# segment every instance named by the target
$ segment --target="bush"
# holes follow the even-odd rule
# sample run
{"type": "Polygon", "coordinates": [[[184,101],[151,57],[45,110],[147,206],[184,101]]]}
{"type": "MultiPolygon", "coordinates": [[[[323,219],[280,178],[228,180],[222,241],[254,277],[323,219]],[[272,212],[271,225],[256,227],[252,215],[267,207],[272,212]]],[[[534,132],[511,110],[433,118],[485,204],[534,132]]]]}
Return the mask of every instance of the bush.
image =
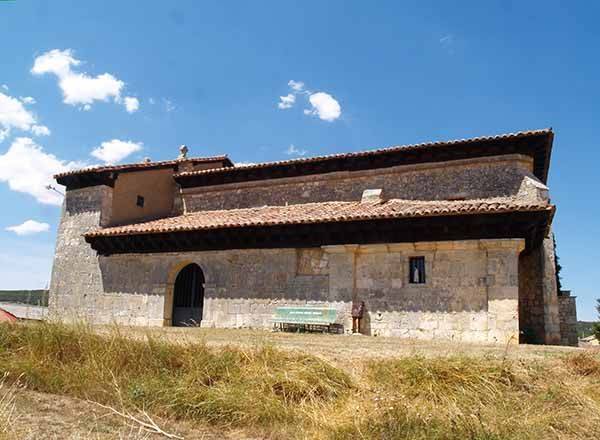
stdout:
{"type": "Polygon", "coordinates": [[[600,340],[600,323],[595,323],[593,326],[592,330],[594,335],[599,342],[600,340]]]}

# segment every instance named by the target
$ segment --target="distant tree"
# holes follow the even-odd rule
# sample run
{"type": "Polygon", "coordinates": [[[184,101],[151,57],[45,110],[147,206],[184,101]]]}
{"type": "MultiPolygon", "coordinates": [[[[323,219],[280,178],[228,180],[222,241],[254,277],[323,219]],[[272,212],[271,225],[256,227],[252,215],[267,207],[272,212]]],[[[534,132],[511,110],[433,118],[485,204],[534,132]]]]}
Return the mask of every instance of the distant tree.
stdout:
{"type": "Polygon", "coordinates": [[[596,308],[598,315],[599,322],[595,323],[593,327],[593,331],[595,336],[598,341],[600,341],[600,299],[597,299],[597,303],[596,308]]]}

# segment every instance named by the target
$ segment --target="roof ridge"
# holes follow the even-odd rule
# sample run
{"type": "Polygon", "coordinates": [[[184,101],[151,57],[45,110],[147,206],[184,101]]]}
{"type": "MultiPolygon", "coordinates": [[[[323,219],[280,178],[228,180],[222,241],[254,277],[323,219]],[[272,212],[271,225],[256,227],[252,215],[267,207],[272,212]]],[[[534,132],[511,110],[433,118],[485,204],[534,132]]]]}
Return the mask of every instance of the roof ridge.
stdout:
{"type": "Polygon", "coordinates": [[[548,128],[520,131],[494,135],[465,138],[442,141],[434,141],[411,144],[396,145],[353,152],[339,153],[278,161],[262,162],[250,165],[243,165],[226,168],[226,167],[176,173],[173,177],[183,177],[206,174],[213,174],[235,170],[264,168],[273,166],[312,162],[313,161],[326,160],[347,157],[357,157],[374,154],[398,151],[406,149],[412,149],[443,145],[452,145],[475,142],[515,138],[553,133],[552,127],[548,128]]]}
{"type": "Polygon", "coordinates": [[[141,168],[148,168],[152,167],[173,165],[186,162],[208,162],[229,159],[227,154],[221,154],[223,155],[205,156],[200,156],[189,158],[180,158],[168,160],[145,162],[133,162],[124,164],[104,165],[93,165],[86,167],[55,174],[54,176],[55,179],[70,175],[81,174],[91,172],[97,172],[141,168]]]}

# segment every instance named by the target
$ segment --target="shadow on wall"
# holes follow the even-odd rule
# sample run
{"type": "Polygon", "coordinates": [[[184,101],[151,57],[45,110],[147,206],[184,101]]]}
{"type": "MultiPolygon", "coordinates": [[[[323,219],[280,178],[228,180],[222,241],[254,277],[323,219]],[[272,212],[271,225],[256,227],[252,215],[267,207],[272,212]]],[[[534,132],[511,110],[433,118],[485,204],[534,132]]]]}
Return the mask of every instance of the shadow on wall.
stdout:
{"type": "MultiPolygon", "coordinates": [[[[179,269],[191,262],[197,263],[202,269],[206,277],[205,298],[215,300],[230,300],[267,301],[319,303],[352,301],[352,291],[348,289],[338,289],[334,301],[330,295],[330,275],[297,275],[296,250],[263,250],[244,251],[245,256],[236,255],[236,251],[205,252],[183,256],[171,254],[157,255],[99,256],[99,263],[104,293],[110,294],[166,295],[179,269]],[[266,260],[265,255],[270,253],[271,257],[266,260]]],[[[391,287],[387,281],[370,287],[357,289],[355,297],[365,301],[367,308],[371,313],[396,311],[417,312],[474,312],[487,310],[488,278],[474,279],[462,286],[458,285],[450,286],[432,276],[429,285],[412,285],[405,283],[400,287],[391,287]]]]}
{"type": "Polygon", "coordinates": [[[65,198],[64,207],[67,215],[73,215],[87,213],[98,212],[106,208],[105,204],[110,203],[110,195],[113,189],[105,186],[101,186],[99,187],[94,187],[70,190],[67,193],[65,198]]]}

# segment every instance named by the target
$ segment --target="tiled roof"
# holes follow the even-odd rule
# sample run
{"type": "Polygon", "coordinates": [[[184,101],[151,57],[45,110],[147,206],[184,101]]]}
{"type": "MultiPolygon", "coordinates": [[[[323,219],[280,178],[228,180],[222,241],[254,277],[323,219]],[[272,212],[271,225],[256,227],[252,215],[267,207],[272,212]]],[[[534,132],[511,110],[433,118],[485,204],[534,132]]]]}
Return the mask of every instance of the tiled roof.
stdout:
{"type": "Polygon", "coordinates": [[[55,180],[67,176],[80,174],[93,173],[108,171],[127,171],[141,169],[167,167],[176,165],[183,162],[201,163],[206,162],[214,162],[223,161],[231,163],[227,155],[219,155],[221,156],[200,157],[162,161],[148,162],[144,162],[127,164],[103,166],[98,166],[79,169],[61,173],[54,176],[55,180]]]}
{"type": "Polygon", "coordinates": [[[553,206],[543,202],[531,202],[508,198],[455,201],[423,201],[392,199],[382,203],[376,202],[344,202],[338,201],[279,206],[269,206],[254,208],[195,212],[179,216],[122,226],[99,229],[88,232],[85,237],[132,235],[185,231],[296,224],[307,224],[400,218],[446,216],[507,213],[507,212],[554,211],[553,206]]]}
{"type": "Polygon", "coordinates": [[[182,172],[175,175],[175,177],[182,178],[199,175],[225,173],[234,172],[241,169],[253,170],[287,165],[301,164],[339,159],[364,157],[388,153],[427,149],[434,147],[445,147],[455,145],[461,145],[473,143],[487,142],[497,140],[507,140],[516,139],[539,135],[548,135],[553,133],[551,128],[544,129],[524,131],[491,136],[485,136],[463,139],[422,143],[418,144],[400,145],[377,149],[363,151],[319,156],[280,161],[259,163],[250,165],[242,165],[229,168],[216,168],[205,170],[182,172]]]}

